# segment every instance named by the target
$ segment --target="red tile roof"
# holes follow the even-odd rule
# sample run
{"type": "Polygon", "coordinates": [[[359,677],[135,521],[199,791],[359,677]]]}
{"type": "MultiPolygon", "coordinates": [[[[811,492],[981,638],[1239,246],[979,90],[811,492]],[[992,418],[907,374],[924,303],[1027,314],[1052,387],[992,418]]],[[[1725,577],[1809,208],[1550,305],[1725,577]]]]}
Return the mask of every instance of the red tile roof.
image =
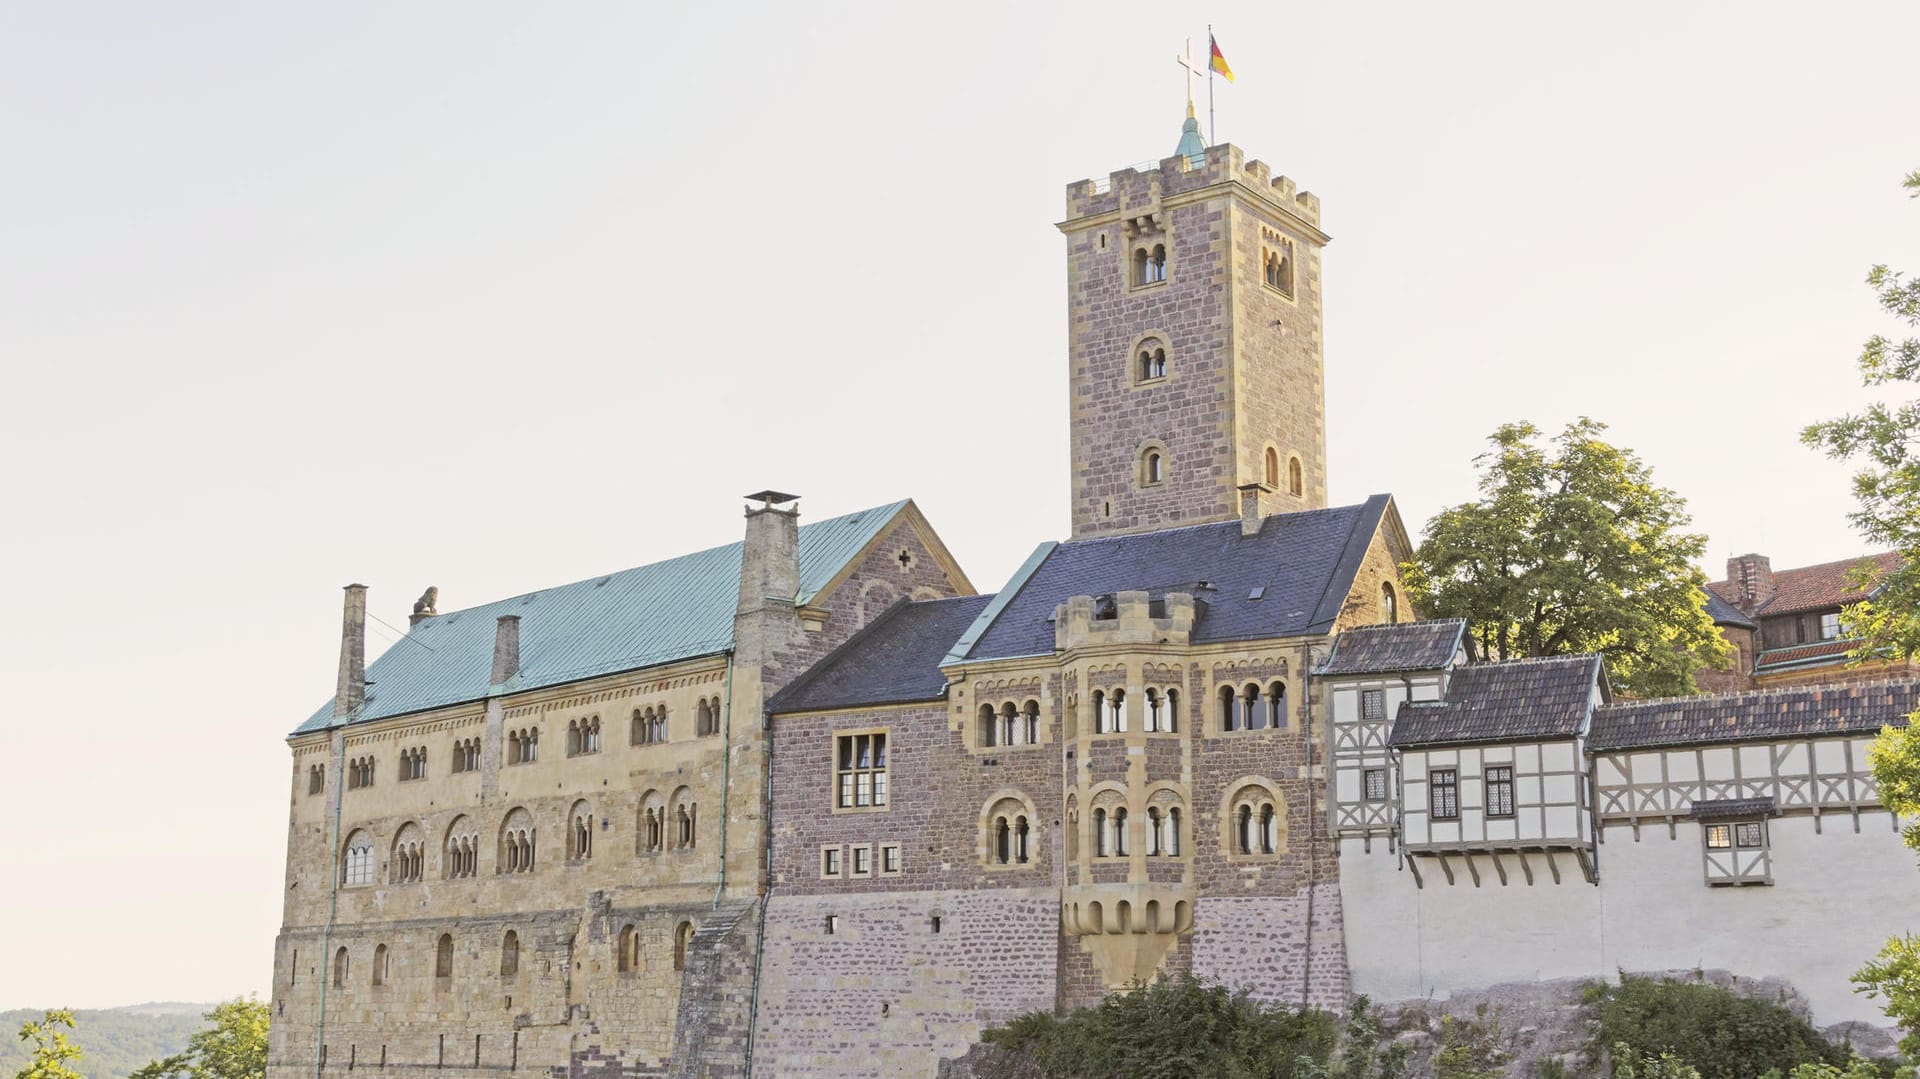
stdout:
{"type": "Polygon", "coordinates": [[[1809,644],[1764,651],[1756,658],[1756,666],[1762,668],[1783,664],[1790,664],[1823,657],[1842,659],[1857,642],[1853,639],[1838,639],[1809,644]]]}
{"type": "MultiPolygon", "coordinates": [[[[1773,571],[1774,596],[1754,610],[1753,614],[1770,616],[1788,614],[1823,608],[1834,608],[1866,598],[1867,593],[1851,589],[1846,584],[1848,573],[1864,561],[1873,563],[1877,576],[1884,576],[1902,564],[1898,552],[1883,553],[1808,566],[1773,571]]],[[[1707,587],[1727,602],[1737,604],[1741,594],[1737,582],[1720,580],[1707,587]]]]}

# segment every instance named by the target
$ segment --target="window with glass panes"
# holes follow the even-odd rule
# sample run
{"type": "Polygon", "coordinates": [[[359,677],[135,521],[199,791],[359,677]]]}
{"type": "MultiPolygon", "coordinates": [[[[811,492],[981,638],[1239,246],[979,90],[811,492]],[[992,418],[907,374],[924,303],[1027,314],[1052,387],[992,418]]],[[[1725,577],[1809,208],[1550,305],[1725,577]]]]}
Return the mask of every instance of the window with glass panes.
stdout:
{"type": "Polygon", "coordinates": [[[1457,786],[1457,775],[1454,769],[1437,769],[1432,771],[1429,779],[1430,813],[1434,819],[1456,819],[1458,815],[1457,786]]]}
{"type": "Polygon", "coordinates": [[[1489,816],[1510,816],[1514,815],[1513,792],[1513,770],[1511,766],[1488,766],[1486,773],[1486,811],[1489,816]]]}
{"type": "Polygon", "coordinates": [[[839,735],[836,775],[836,807],[841,808],[877,808],[886,806],[888,797],[887,768],[887,736],[884,732],[839,735]]]}
{"type": "Polygon", "coordinates": [[[1387,773],[1385,768],[1369,768],[1364,771],[1364,795],[1366,800],[1372,802],[1386,801],[1387,797],[1387,773]]]}

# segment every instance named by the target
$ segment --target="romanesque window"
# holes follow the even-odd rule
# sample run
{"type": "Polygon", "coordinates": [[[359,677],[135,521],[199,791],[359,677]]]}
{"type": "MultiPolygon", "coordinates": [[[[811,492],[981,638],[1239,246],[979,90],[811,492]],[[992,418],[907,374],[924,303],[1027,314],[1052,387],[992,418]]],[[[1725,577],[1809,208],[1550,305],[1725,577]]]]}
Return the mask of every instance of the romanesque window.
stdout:
{"type": "Polygon", "coordinates": [[[721,701],[719,697],[701,699],[698,703],[696,711],[696,732],[700,737],[719,733],[721,722],[721,701]]]}
{"type": "Polygon", "coordinates": [[[1156,243],[1149,246],[1143,245],[1136,248],[1133,255],[1133,271],[1132,284],[1137,287],[1161,283],[1167,279],[1167,252],[1164,243],[1156,243]]]}
{"type": "Polygon", "coordinates": [[[632,973],[641,969],[642,961],[639,933],[634,925],[628,924],[621,931],[618,938],[617,971],[621,973],[632,973]]]}
{"type": "Polygon", "coordinates": [[[1365,769],[1363,774],[1364,784],[1364,798],[1370,802],[1379,802],[1387,800],[1387,770],[1383,767],[1365,769]]]}
{"type": "Polygon", "coordinates": [[[679,850],[688,850],[696,847],[697,833],[697,804],[693,801],[688,787],[680,787],[674,793],[671,820],[674,849],[679,850]]]}
{"type": "Polygon", "coordinates": [[[324,764],[316,764],[310,767],[308,777],[308,795],[318,795],[324,791],[324,764]]]}
{"type": "Polygon", "coordinates": [[[450,934],[443,933],[440,937],[436,949],[436,956],[435,977],[440,978],[451,978],[453,971],[453,940],[450,934]]]}
{"type": "Polygon", "coordinates": [[[1264,470],[1263,477],[1265,482],[1268,486],[1277,490],[1280,485],[1280,475],[1279,460],[1277,450],[1272,447],[1267,447],[1264,454],[1264,470]]]}
{"type": "Polygon", "coordinates": [[[1040,740],[1040,709],[1038,701],[1030,699],[1026,702],[1022,711],[1023,723],[1025,730],[1025,737],[1027,744],[1038,744],[1040,740]]]}
{"type": "Polygon", "coordinates": [[[588,803],[583,800],[575,803],[569,814],[569,823],[567,860],[583,860],[591,857],[594,822],[592,811],[588,803]]]}
{"type": "Polygon", "coordinates": [[[1109,692],[1095,690],[1091,697],[1094,715],[1094,734],[1126,732],[1125,690],[1117,688],[1109,692]]]}
{"type": "Polygon", "coordinates": [[[1143,729],[1148,732],[1175,733],[1178,728],[1178,710],[1179,690],[1168,687],[1164,692],[1150,688],[1146,692],[1146,711],[1143,729]]]}
{"type": "Polygon", "coordinates": [[[1391,583],[1383,583],[1381,587],[1381,605],[1382,623],[1393,624],[1398,622],[1398,609],[1397,594],[1391,583]]]}
{"type": "Polygon", "coordinates": [[[1429,786],[1430,813],[1434,820],[1458,819],[1457,772],[1453,769],[1435,769],[1429,775],[1429,786]]]}
{"type": "Polygon", "coordinates": [[[887,736],[884,731],[841,735],[837,737],[836,804],[838,808],[880,808],[888,805],[887,753],[887,736]]]}
{"type": "Polygon", "coordinates": [[[1077,800],[1071,793],[1067,799],[1064,817],[1065,827],[1064,843],[1066,860],[1070,863],[1077,861],[1079,854],[1080,828],[1080,819],[1077,807],[1077,800]]]}
{"type": "Polygon", "coordinates": [[[981,747],[990,748],[1001,744],[999,717],[993,705],[989,703],[981,704],[979,718],[979,743],[981,747]]]}
{"type": "Polygon", "coordinates": [[[1229,800],[1226,815],[1227,847],[1232,854],[1242,856],[1266,856],[1281,853],[1285,847],[1284,810],[1273,790],[1264,784],[1248,784],[1235,792],[1229,800]]]}
{"type": "Polygon", "coordinates": [[[333,986],[338,987],[346,987],[348,976],[349,959],[347,947],[342,946],[336,950],[333,967],[333,986]]]}
{"type": "Polygon", "coordinates": [[[508,764],[523,764],[535,762],[538,758],[538,745],[539,731],[537,727],[513,730],[508,736],[508,764]]]}
{"type": "Polygon", "coordinates": [[[424,877],[424,854],[425,846],[423,832],[415,823],[407,822],[396,834],[392,847],[389,864],[390,883],[397,884],[418,883],[424,877]]]}
{"type": "Polygon", "coordinates": [[[1241,687],[1223,686],[1220,692],[1221,718],[1223,731],[1257,730],[1285,726],[1287,713],[1286,687],[1284,683],[1276,681],[1263,687],[1255,683],[1249,683],[1241,687]]]}
{"type": "Polygon", "coordinates": [[[991,703],[981,705],[979,728],[980,745],[984,747],[1028,745],[1037,744],[1039,739],[1039,703],[1035,700],[1030,700],[1021,705],[1011,701],[1003,703],[997,710],[991,703]]]}
{"type": "Polygon", "coordinates": [[[499,872],[511,874],[529,873],[534,870],[537,850],[535,825],[531,816],[524,807],[516,807],[508,813],[502,825],[500,843],[501,848],[497,864],[499,872]]]}
{"type": "Polygon", "coordinates": [[[372,884],[374,880],[374,846],[371,834],[363,830],[357,830],[349,836],[344,847],[342,875],[342,884],[350,886],[372,884]]]}
{"type": "Polygon", "coordinates": [[[663,743],[667,741],[666,718],[666,705],[661,705],[633,710],[631,741],[635,745],[663,743]]]}
{"type": "Polygon", "coordinates": [[[1111,853],[1108,814],[1104,808],[1096,808],[1093,813],[1093,823],[1095,839],[1095,857],[1108,857],[1111,853]]]}
{"type": "Polygon", "coordinates": [[[443,850],[443,875],[449,879],[464,879],[476,876],[479,839],[469,819],[464,815],[459,817],[450,825],[446,834],[443,850]]]}
{"type": "Polygon", "coordinates": [[[453,749],[451,771],[455,773],[475,772],[479,770],[481,745],[478,738],[456,740],[453,749]]]}
{"type": "Polygon", "coordinates": [[[402,751],[399,760],[399,779],[404,782],[426,778],[426,747],[413,747],[402,751]]]}
{"type": "Polygon", "coordinates": [[[375,760],[371,755],[352,760],[348,764],[348,778],[347,789],[352,790],[371,786],[374,782],[375,760]]]}
{"type": "Polygon", "coordinates": [[[1165,378],[1167,371],[1167,356],[1165,346],[1158,339],[1148,338],[1141,345],[1137,354],[1137,381],[1150,381],[1165,378]]]}
{"type": "Polygon", "coordinates": [[[1123,806],[1115,809],[1110,817],[1114,834],[1112,848],[1115,857],[1127,857],[1130,853],[1130,831],[1128,827],[1128,812],[1123,806]]]}
{"type": "Polygon", "coordinates": [[[594,715],[569,722],[567,756],[575,756],[596,753],[600,750],[600,717],[594,715]]]}
{"type": "Polygon", "coordinates": [[[987,815],[988,833],[988,859],[990,864],[1003,866],[1025,864],[1029,861],[1031,846],[1031,828],[1028,812],[1024,804],[1016,798],[1002,798],[991,807],[987,815]]]}
{"type": "Polygon", "coordinates": [[[1303,495],[1304,488],[1302,463],[1298,457],[1290,457],[1288,467],[1289,472],[1288,489],[1290,494],[1297,497],[1303,495]]]}
{"type": "Polygon", "coordinates": [[[637,845],[640,853],[658,853],[664,849],[668,820],[667,807],[657,791],[649,790],[642,798],[639,812],[637,845]]]}
{"type": "Polygon", "coordinates": [[[1510,817],[1514,815],[1514,781],[1512,765],[1488,766],[1485,777],[1486,791],[1486,814],[1492,817],[1510,817]]]}
{"type": "Polygon", "coordinates": [[[1164,482],[1165,464],[1163,451],[1157,448],[1151,448],[1143,452],[1140,483],[1144,486],[1155,486],[1164,482]]]}
{"type": "Polygon", "coordinates": [[[1180,855],[1181,841],[1181,812],[1177,805],[1149,804],[1148,812],[1147,840],[1148,844],[1147,857],[1176,857],[1180,855]]]}
{"type": "Polygon", "coordinates": [[[690,921],[680,922],[675,932],[674,957],[674,970],[679,971],[685,971],[687,953],[694,934],[694,926],[690,921]]]}
{"type": "Polygon", "coordinates": [[[388,948],[384,943],[376,946],[373,963],[372,976],[372,983],[375,987],[384,985],[390,980],[390,953],[388,948]]]}
{"type": "Polygon", "coordinates": [[[517,975],[519,964],[520,943],[516,931],[509,929],[504,935],[501,951],[500,973],[504,978],[517,975]]]}
{"type": "Polygon", "coordinates": [[[1294,273],[1293,262],[1294,248],[1291,240],[1269,234],[1263,247],[1263,281],[1266,286],[1290,297],[1294,295],[1294,273]]]}

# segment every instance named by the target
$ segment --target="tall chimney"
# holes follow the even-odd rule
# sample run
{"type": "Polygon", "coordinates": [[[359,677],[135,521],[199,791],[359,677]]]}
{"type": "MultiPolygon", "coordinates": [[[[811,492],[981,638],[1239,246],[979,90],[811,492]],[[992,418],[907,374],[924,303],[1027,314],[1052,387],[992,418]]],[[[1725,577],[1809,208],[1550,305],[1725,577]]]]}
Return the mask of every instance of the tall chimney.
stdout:
{"type": "Polygon", "coordinates": [[[1749,553],[1729,558],[1727,565],[1728,580],[1736,592],[1737,599],[1736,606],[1748,613],[1771,600],[1776,592],[1769,557],[1755,553],[1749,553]]]}
{"type": "Polygon", "coordinates": [[[333,712],[335,717],[345,717],[361,706],[365,699],[365,638],[367,585],[351,584],[344,587],[345,595],[341,646],[337,676],[337,686],[333,712]]]}
{"type": "Polygon", "coordinates": [[[761,502],[760,507],[747,507],[737,614],[764,608],[769,600],[791,607],[799,591],[798,508],[782,509],[777,507],[796,502],[798,496],[763,490],[746,498],[761,502]]]}
{"type": "Polygon", "coordinates": [[[503,685],[520,671],[520,615],[501,615],[497,621],[496,634],[490,683],[495,686],[503,685]]]}
{"type": "Polygon", "coordinates": [[[1265,518],[1265,496],[1274,489],[1263,483],[1255,482],[1239,485],[1237,489],[1240,493],[1240,509],[1241,533],[1244,537],[1258,534],[1265,518]]]}

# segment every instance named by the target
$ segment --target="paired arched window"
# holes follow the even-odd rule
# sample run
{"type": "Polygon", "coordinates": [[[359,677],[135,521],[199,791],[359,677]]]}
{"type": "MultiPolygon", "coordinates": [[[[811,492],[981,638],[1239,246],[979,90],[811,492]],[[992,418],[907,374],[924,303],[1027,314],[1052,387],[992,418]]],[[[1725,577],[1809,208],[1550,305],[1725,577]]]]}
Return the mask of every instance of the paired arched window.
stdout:
{"type": "Polygon", "coordinates": [[[424,837],[420,827],[409,821],[397,832],[392,848],[389,864],[390,882],[394,884],[418,883],[424,876],[424,837]]]}
{"type": "Polygon", "coordinates": [[[1389,624],[1398,623],[1398,600],[1396,591],[1391,583],[1383,583],[1381,587],[1381,604],[1382,622],[1389,624]]]}
{"type": "Polygon", "coordinates": [[[479,771],[481,744],[478,738],[456,740],[453,749],[451,771],[455,773],[479,771]]]}
{"type": "Polygon", "coordinates": [[[451,935],[443,933],[440,937],[436,949],[435,977],[440,978],[451,978],[453,971],[453,962],[454,958],[453,941],[451,935]]]}
{"type": "Polygon", "coordinates": [[[600,747],[600,717],[595,715],[570,721],[568,727],[568,757],[599,752],[600,747]]]}
{"type": "Polygon", "coordinates": [[[500,972],[503,977],[518,975],[520,945],[516,931],[508,929],[505,934],[502,942],[500,972]]]}
{"type": "Polygon", "coordinates": [[[343,848],[342,865],[342,883],[349,886],[374,884],[374,844],[371,834],[363,830],[358,830],[350,835],[343,848]]]}
{"type": "Polygon", "coordinates": [[[1125,857],[1130,853],[1131,845],[1128,823],[1128,812],[1117,792],[1108,791],[1102,794],[1096,801],[1093,817],[1095,848],[1095,857],[1125,857]]]}
{"type": "Polygon", "coordinates": [[[664,850],[668,824],[668,814],[666,804],[657,791],[649,790],[642,798],[638,824],[638,848],[641,853],[656,853],[664,850]]]}
{"type": "Polygon", "coordinates": [[[1133,260],[1133,285],[1138,286],[1165,282],[1167,275],[1167,254],[1165,245],[1157,243],[1149,247],[1144,245],[1135,249],[1133,260]]]}
{"type": "Polygon", "coordinates": [[[667,741],[666,715],[666,705],[644,708],[633,711],[631,742],[636,745],[661,743],[667,741]]]}
{"type": "Polygon", "coordinates": [[[477,871],[478,838],[468,817],[460,816],[449,826],[443,848],[443,874],[448,879],[462,879],[474,877],[477,871]]]}
{"type": "Polygon", "coordinates": [[[1263,250],[1263,277],[1265,285],[1291,297],[1294,291],[1293,247],[1290,241],[1281,239],[1273,241],[1274,245],[1263,250]]]}
{"type": "Polygon", "coordinates": [[[1178,857],[1181,847],[1181,810],[1176,806],[1150,805],[1148,809],[1148,849],[1146,853],[1150,857],[1178,857]]]}
{"type": "Polygon", "coordinates": [[[721,722],[721,701],[719,697],[700,699],[696,709],[696,731],[698,735],[705,736],[719,733],[721,722]]]}
{"type": "Polygon", "coordinates": [[[594,820],[591,808],[585,800],[575,802],[569,814],[569,825],[567,859],[572,860],[583,860],[591,857],[594,820]]]}
{"type": "Polygon", "coordinates": [[[1150,688],[1145,691],[1146,705],[1142,730],[1150,733],[1154,732],[1173,733],[1178,730],[1178,715],[1179,693],[1177,689],[1169,688],[1163,691],[1156,688],[1150,688]]]}
{"type": "Polygon", "coordinates": [[[1237,687],[1230,685],[1221,687],[1219,691],[1219,706],[1221,729],[1228,732],[1282,727],[1287,723],[1287,702],[1286,687],[1283,682],[1273,681],[1263,688],[1256,682],[1237,687]]]}
{"type": "Polygon", "coordinates": [[[1140,381],[1147,381],[1165,378],[1167,371],[1167,359],[1165,347],[1158,340],[1148,339],[1137,353],[1137,376],[1140,381]]]}
{"type": "Polygon", "coordinates": [[[1262,785],[1249,784],[1235,793],[1230,804],[1227,820],[1230,830],[1228,845],[1231,853],[1244,856],[1276,855],[1283,852],[1285,843],[1284,807],[1269,788],[1262,785]]]}
{"type": "Polygon", "coordinates": [[[675,792],[670,822],[673,846],[679,850],[693,849],[696,845],[697,833],[697,804],[693,801],[689,790],[683,786],[675,792]]]}
{"type": "Polygon", "coordinates": [[[374,785],[375,761],[371,755],[350,760],[347,765],[347,789],[352,790],[374,785]]]}
{"type": "Polygon", "coordinates": [[[1091,696],[1095,734],[1123,733],[1127,730],[1126,695],[1124,689],[1116,688],[1109,691],[1095,690],[1091,696]]]}
{"type": "Polygon", "coordinates": [[[987,814],[989,863],[996,865],[1023,865],[1029,863],[1031,848],[1031,826],[1028,811],[1022,802],[1013,798],[1003,798],[992,806],[987,814]]]}
{"type": "Polygon", "coordinates": [[[531,815],[523,807],[517,807],[507,814],[501,829],[499,859],[497,863],[499,872],[511,874],[532,872],[535,866],[537,834],[531,815]]]}
{"type": "Polygon", "coordinates": [[[399,761],[399,780],[406,781],[424,779],[426,775],[426,747],[412,747],[402,750],[399,761]]]}
{"type": "Polygon", "coordinates": [[[621,973],[631,973],[641,970],[640,936],[635,926],[629,923],[621,931],[618,940],[617,970],[621,973]]]}

